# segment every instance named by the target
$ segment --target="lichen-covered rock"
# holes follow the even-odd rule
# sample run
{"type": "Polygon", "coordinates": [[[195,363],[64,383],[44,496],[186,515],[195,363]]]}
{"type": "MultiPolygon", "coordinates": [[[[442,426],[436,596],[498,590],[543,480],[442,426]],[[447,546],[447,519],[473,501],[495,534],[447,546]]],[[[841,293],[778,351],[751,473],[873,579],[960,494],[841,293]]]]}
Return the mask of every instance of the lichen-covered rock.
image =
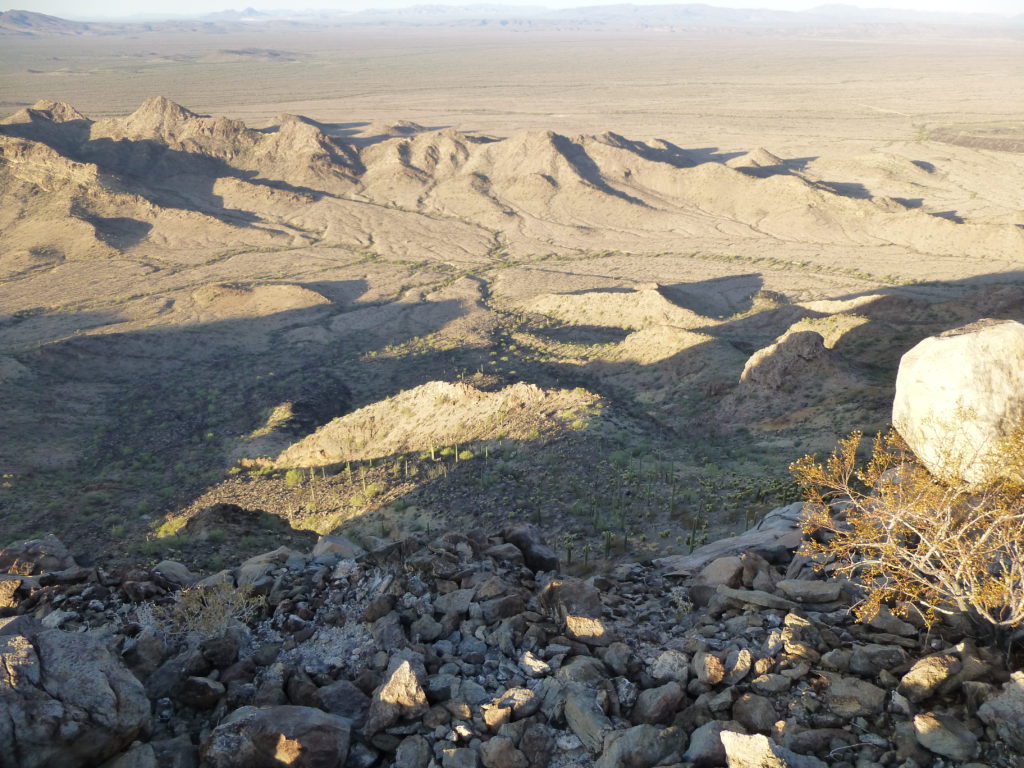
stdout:
{"type": "Polygon", "coordinates": [[[98,764],[118,753],[147,731],[150,724],[150,705],[142,685],[117,657],[112,656],[98,639],[86,634],[72,634],[56,630],[45,630],[30,637],[15,635],[0,637],[0,749],[0,765],[22,768],[76,767],[98,764]]]}

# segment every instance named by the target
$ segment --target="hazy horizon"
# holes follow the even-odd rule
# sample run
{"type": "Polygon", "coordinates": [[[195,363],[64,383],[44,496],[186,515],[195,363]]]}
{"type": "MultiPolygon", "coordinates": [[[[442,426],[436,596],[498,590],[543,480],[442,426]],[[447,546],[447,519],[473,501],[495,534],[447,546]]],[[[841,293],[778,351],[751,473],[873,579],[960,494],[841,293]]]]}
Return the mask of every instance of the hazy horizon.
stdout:
{"type": "MultiPolygon", "coordinates": [[[[556,0],[548,2],[535,2],[531,0],[503,0],[483,3],[465,2],[418,3],[407,0],[303,0],[291,3],[280,0],[245,0],[239,5],[212,9],[206,0],[168,0],[120,2],[113,0],[26,0],[10,10],[30,11],[79,20],[197,16],[231,10],[288,11],[334,10],[351,12],[376,9],[391,10],[427,4],[460,6],[487,5],[558,8],[623,4],[612,0],[556,0]]],[[[999,14],[1013,15],[1024,11],[1017,0],[864,0],[854,3],[833,3],[802,0],[753,0],[730,2],[706,0],[700,4],[723,8],[789,11],[804,11],[827,5],[843,5],[868,10],[880,9],[928,13],[999,14]]],[[[659,5],[682,4],[671,0],[649,0],[631,5],[659,5]]]]}

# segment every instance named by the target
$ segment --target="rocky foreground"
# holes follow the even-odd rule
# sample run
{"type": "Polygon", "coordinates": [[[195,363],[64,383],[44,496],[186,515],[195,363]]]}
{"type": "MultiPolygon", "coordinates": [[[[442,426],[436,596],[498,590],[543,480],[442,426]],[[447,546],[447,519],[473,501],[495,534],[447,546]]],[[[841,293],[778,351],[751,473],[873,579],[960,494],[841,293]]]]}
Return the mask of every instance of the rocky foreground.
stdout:
{"type": "Polygon", "coordinates": [[[111,573],[79,565],[53,536],[0,552],[0,728],[0,767],[103,766],[107,768],[304,766],[490,768],[699,766],[794,766],[1021,766],[1024,752],[1024,672],[1011,673],[999,651],[978,645],[952,624],[932,628],[885,613],[862,625],[847,610],[858,594],[853,584],[822,578],[796,550],[800,537],[793,524],[799,506],[779,510],[755,531],[655,564],[630,563],[585,580],[560,573],[558,557],[529,527],[489,537],[478,531],[373,544],[369,551],[341,537],[323,537],[311,554],[280,548],[201,581],[173,561],[111,573]]]}

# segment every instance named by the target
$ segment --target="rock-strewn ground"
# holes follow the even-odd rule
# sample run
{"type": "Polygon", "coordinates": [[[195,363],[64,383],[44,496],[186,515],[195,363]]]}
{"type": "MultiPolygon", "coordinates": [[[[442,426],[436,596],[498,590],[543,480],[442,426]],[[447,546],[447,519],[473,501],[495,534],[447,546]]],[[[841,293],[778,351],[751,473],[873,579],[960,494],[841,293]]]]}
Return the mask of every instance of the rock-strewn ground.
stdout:
{"type": "Polygon", "coordinates": [[[519,768],[550,766],[795,766],[1018,766],[1024,747],[1024,673],[1011,673],[1001,652],[973,641],[959,626],[925,626],[886,613],[863,625],[848,613],[857,589],[847,582],[822,579],[799,554],[784,512],[772,527],[658,565],[627,563],[586,580],[560,574],[557,557],[529,527],[489,537],[478,531],[357,544],[339,537],[322,537],[312,554],[281,548],[195,583],[197,578],[177,562],[110,573],[79,566],[59,541],[52,537],[0,552],[3,604],[1,697],[14,725],[0,725],[0,766],[38,765],[43,742],[49,764],[128,766],[389,766],[519,768]],[[77,665],[77,675],[57,677],[52,670],[77,665]]]}

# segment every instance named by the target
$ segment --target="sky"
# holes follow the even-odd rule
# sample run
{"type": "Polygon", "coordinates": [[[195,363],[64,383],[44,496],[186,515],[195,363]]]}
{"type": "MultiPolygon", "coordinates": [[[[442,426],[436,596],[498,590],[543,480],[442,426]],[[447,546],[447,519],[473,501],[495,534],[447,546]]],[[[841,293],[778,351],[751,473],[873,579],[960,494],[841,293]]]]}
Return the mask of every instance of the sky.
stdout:
{"type": "MultiPolygon", "coordinates": [[[[392,8],[423,4],[470,5],[480,2],[496,5],[523,5],[557,7],[609,4],[623,0],[293,0],[242,0],[233,6],[229,0],[222,5],[213,0],[6,0],[14,8],[77,19],[126,17],[136,15],[198,15],[217,10],[252,7],[259,10],[302,9],[332,9],[354,11],[369,8],[392,8]]],[[[853,0],[844,4],[870,8],[897,8],[922,11],[943,12],[1023,14],[1024,0],[853,0]]],[[[766,8],[795,11],[843,0],[632,0],[636,4],[655,4],[661,2],[702,2],[709,5],[739,8],[766,8]]]]}

